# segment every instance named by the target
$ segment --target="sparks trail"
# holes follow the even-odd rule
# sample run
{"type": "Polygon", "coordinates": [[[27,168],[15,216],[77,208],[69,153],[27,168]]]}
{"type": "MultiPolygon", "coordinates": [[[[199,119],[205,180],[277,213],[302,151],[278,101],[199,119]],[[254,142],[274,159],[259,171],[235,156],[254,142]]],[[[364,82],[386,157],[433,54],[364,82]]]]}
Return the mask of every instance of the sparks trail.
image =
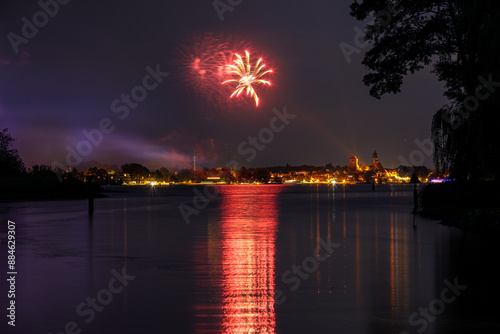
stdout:
{"type": "Polygon", "coordinates": [[[257,107],[259,104],[259,99],[254,87],[257,85],[262,84],[271,86],[271,82],[263,79],[266,74],[274,72],[270,69],[264,72],[265,66],[261,57],[253,66],[250,60],[250,53],[245,50],[245,58],[246,62],[244,62],[242,57],[238,54],[235,54],[236,58],[234,61],[235,65],[225,65],[232,70],[229,72],[238,78],[236,78],[227,80],[221,83],[224,84],[234,82],[238,83],[235,90],[229,98],[240,96],[242,92],[246,90],[246,95],[254,98],[257,107]]]}
{"type": "Polygon", "coordinates": [[[193,93],[205,103],[218,108],[223,109],[246,104],[241,100],[233,100],[229,101],[227,98],[232,92],[234,88],[227,85],[221,85],[221,82],[233,78],[232,69],[226,66],[234,63],[235,54],[244,52],[244,50],[252,51],[252,46],[237,36],[207,33],[191,33],[183,36],[183,42],[176,50],[176,58],[173,64],[177,67],[180,80],[189,92],[193,93]]]}

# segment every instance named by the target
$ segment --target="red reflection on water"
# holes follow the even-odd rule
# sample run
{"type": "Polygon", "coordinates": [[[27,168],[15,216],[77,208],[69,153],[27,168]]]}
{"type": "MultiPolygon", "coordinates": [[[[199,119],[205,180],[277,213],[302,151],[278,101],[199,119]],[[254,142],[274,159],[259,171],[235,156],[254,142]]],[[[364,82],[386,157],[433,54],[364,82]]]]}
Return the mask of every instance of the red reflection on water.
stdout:
{"type": "Polygon", "coordinates": [[[282,186],[229,186],[221,187],[222,199],[221,235],[222,251],[223,279],[223,325],[224,333],[275,333],[276,321],[274,307],[275,271],[275,243],[278,221],[278,215],[276,196],[281,190],[282,186]]]}

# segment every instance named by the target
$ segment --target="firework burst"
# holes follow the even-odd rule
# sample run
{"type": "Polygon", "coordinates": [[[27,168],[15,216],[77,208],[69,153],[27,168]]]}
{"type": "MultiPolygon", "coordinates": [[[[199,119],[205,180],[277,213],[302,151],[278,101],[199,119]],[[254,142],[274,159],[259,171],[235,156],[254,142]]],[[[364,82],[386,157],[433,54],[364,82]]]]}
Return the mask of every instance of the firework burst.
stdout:
{"type": "Polygon", "coordinates": [[[176,50],[174,63],[180,80],[186,88],[197,97],[196,101],[201,103],[205,106],[212,106],[221,109],[231,110],[251,103],[248,99],[228,99],[228,96],[239,96],[246,88],[248,95],[254,98],[256,104],[259,105],[259,98],[255,91],[255,85],[264,84],[270,85],[269,81],[263,79],[264,75],[273,71],[266,69],[261,59],[253,65],[250,61],[250,54],[254,52],[252,46],[237,36],[208,33],[191,33],[183,36],[182,43],[176,50]],[[236,93],[234,85],[224,83],[237,82],[236,93]],[[246,54],[246,62],[240,55],[246,54]]]}
{"type": "Polygon", "coordinates": [[[246,49],[252,50],[252,46],[233,35],[212,34],[207,32],[203,33],[196,32],[187,34],[182,37],[182,43],[175,49],[175,56],[173,64],[177,69],[176,73],[183,84],[183,86],[196,96],[195,102],[200,103],[204,106],[210,106],[215,107],[220,110],[230,110],[248,103],[241,99],[227,99],[234,88],[229,85],[221,85],[221,82],[232,78],[231,69],[225,66],[234,63],[235,53],[239,53],[246,49]]]}
{"type": "Polygon", "coordinates": [[[262,84],[271,86],[271,82],[262,78],[267,74],[273,72],[271,69],[265,70],[266,66],[261,58],[254,64],[251,63],[249,51],[245,51],[245,62],[239,54],[235,54],[234,64],[227,65],[225,66],[231,70],[230,73],[237,78],[232,78],[221,83],[224,84],[231,82],[237,83],[237,85],[230,97],[231,98],[240,96],[242,92],[246,91],[246,95],[254,98],[257,107],[259,104],[259,98],[255,90],[254,86],[262,84]]]}
{"type": "Polygon", "coordinates": [[[183,81],[189,86],[199,92],[209,89],[214,86],[212,82],[216,78],[219,71],[218,68],[224,66],[223,59],[225,52],[225,47],[221,40],[212,34],[208,33],[202,34],[196,32],[185,37],[186,43],[176,50],[180,60],[177,64],[183,81]]]}

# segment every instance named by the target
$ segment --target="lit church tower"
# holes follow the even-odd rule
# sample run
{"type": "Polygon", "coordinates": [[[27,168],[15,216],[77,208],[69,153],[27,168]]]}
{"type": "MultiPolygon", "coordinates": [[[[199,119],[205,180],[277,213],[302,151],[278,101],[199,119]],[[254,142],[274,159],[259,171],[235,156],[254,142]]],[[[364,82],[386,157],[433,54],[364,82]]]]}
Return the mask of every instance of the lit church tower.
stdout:
{"type": "Polygon", "coordinates": [[[378,164],[378,155],[375,149],[372,157],[372,166],[376,167],[375,166],[378,164]]]}
{"type": "Polygon", "coordinates": [[[378,155],[375,149],[372,158],[372,168],[375,170],[384,170],[383,166],[381,164],[378,160],[378,155]]]}
{"type": "Polygon", "coordinates": [[[353,155],[349,160],[349,171],[351,172],[355,172],[359,171],[358,157],[357,159],[357,157],[353,155]]]}

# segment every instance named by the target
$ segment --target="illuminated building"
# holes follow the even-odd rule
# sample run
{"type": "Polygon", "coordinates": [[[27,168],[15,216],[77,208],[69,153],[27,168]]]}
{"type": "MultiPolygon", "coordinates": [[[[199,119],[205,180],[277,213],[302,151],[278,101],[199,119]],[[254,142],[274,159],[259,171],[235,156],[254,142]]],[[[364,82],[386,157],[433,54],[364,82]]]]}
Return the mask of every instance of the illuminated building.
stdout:
{"type": "Polygon", "coordinates": [[[349,171],[352,172],[357,172],[359,169],[358,159],[357,157],[353,155],[349,160],[349,171]]]}
{"type": "Polygon", "coordinates": [[[384,171],[384,169],[380,162],[378,160],[378,155],[376,151],[375,149],[372,158],[372,168],[375,170],[380,171],[384,171]]]}

